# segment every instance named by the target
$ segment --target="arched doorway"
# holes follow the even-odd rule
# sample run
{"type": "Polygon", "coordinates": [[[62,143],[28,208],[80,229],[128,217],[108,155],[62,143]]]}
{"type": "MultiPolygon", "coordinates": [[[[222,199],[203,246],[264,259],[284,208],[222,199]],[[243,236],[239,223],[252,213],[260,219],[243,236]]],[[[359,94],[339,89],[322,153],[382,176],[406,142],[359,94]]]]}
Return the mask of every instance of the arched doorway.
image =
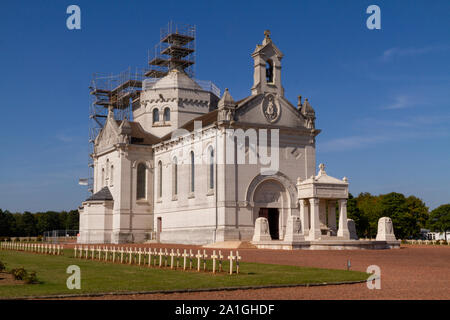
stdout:
{"type": "Polygon", "coordinates": [[[273,240],[278,240],[280,239],[279,232],[279,221],[280,217],[279,214],[279,210],[276,208],[260,208],[259,211],[259,217],[264,217],[268,220],[269,226],[269,232],[272,239],[273,240]]]}
{"type": "Polygon", "coordinates": [[[269,223],[269,230],[272,240],[278,240],[283,238],[285,222],[288,215],[289,205],[289,197],[285,188],[280,182],[274,179],[268,179],[259,183],[255,189],[253,196],[254,220],[259,217],[266,217],[269,223]]]}

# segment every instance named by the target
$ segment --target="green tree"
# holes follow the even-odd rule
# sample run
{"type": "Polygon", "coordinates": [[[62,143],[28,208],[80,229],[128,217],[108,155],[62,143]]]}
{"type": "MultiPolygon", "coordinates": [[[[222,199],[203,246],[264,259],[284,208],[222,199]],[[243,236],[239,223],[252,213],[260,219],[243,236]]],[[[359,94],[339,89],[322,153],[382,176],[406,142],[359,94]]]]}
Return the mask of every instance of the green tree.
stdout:
{"type": "Polygon", "coordinates": [[[446,242],[447,240],[447,233],[450,229],[450,204],[444,204],[435,209],[431,211],[428,225],[431,230],[437,232],[443,232],[445,237],[446,242]]]}
{"type": "Polygon", "coordinates": [[[37,232],[41,235],[45,233],[43,232],[62,229],[63,228],[61,225],[59,214],[58,212],[50,211],[46,211],[48,212],[38,213],[36,214],[37,218],[37,232]]]}
{"type": "Polygon", "coordinates": [[[79,214],[78,210],[72,210],[67,213],[66,224],[66,229],[71,230],[78,230],[79,228],[79,214]]]}
{"type": "Polygon", "coordinates": [[[18,213],[14,214],[14,216],[16,221],[16,225],[15,236],[26,236],[28,237],[37,235],[36,220],[33,214],[27,211],[22,214],[18,213]]]}
{"type": "Polygon", "coordinates": [[[377,230],[378,220],[382,215],[379,203],[381,198],[378,196],[374,196],[369,193],[360,193],[356,199],[357,204],[357,208],[362,212],[362,216],[364,216],[367,221],[367,226],[365,236],[372,238],[376,236],[377,230]]]}
{"type": "Polygon", "coordinates": [[[14,236],[13,232],[15,227],[15,220],[12,214],[7,210],[3,211],[0,208],[0,236],[14,236]]]}
{"type": "Polygon", "coordinates": [[[412,214],[414,216],[419,228],[426,228],[429,217],[429,209],[422,200],[414,196],[409,196],[406,200],[406,204],[408,212],[412,214]]]}

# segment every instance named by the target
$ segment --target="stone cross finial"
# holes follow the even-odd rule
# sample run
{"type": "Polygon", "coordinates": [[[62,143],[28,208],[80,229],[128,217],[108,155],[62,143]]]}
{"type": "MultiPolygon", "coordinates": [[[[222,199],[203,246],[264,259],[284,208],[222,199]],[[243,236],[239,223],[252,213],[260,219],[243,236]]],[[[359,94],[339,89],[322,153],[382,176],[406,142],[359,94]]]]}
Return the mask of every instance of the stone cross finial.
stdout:
{"type": "Polygon", "coordinates": [[[195,256],[197,259],[197,270],[199,273],[200,269],[201,259],[203,256],[200,251],[199,249],[198,252],[196,256],[195,256]]]}
{"type": "Polygon", "coordinates": [[[219,257],[216,255],[216,251],[214,249],[213,251],[213,255],[212,253],[211,257],[213,260],[213,273],[217,272],[216,271],[216,259],[219,257]]]}
{"type": "Polygon", "coordinates": [[[319,163],[319,166],[320,172],[324,172],[325,166],[322,162],[320,165],[319,163]]]}
{"type": "Polygon", "coordinates": [[[265,38],[270,38],[270,34],[271,34],[270,30],[265,30],[264,32],[265,38]]]}

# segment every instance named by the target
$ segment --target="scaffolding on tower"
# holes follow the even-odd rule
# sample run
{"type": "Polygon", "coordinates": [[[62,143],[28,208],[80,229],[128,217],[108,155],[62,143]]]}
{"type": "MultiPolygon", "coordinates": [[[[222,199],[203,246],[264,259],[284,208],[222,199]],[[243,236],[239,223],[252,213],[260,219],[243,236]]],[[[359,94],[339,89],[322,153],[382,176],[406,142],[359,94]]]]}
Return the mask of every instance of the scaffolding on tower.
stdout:
{"type": "Polygon", "coordinates": [[[195,25],[177,24],[171,21],[170,21],[166,27],[160,30],[160,42],[156,45],[152,54],[149,52],[148,62],[150,66],[150,70],[145,73],[145,77],[156,78],[161,78],[168,74],[169,71],[173,69],[177,69],[186,73],[189,77],[193,78],[195,74],[195,45],[196,29],[195,25]]]}
{"type": "MultiPolygon", "coordinates": [[[[94,142],[104,125],[110,108],[112,109],[116,120],[122,120],[126,118],[131,121],[133,106],[138,103],[142,89],[148,89],[158,80],[168,74],[169,71],[175,69],[185,72],[189,77],[194,78],[195,72],[195,47],[196,29],[195,25],[177,24],[170,21],[166,27],[160,29],[160,40],[154,49],[154,54],[148,54],[148,63],[150,68],[143,70],[136,69],[133,73],[130,67],[125,71],[118,74],[107,74],[95,73],[92,79],[90,89],[91,100],[89,114],[90,123],[89,128],[89,172],[88,179],[80,179],[80,184],[88,186],[88,192],[93,193],[94,171],[94,162],[92,156],[94,152],[94,142]]],[[[195,81],[206,90],[211,91],[219,97],[221,92],[211,81],[195,81]]]]}
{"type": "Polygon", "coordinates": [[[90,92],[91,100],[89,112],[90,125],[89,126],[89,161],[88,190],[91,194],[93,191],[93,160],[92,155],[94,151],[94,143],[96,138],[105,124],[110,107],[114,113],[115,120],[122,120],[126,119],[131,120],[132,114],[132,109],[134,104],[139,103],[140,94],[142,89],[142,83],[145,77],[145,71],[137,69],[133,71],[130,68],[118,74],[108,74],[94,73],[91,81],[90,92]]]}

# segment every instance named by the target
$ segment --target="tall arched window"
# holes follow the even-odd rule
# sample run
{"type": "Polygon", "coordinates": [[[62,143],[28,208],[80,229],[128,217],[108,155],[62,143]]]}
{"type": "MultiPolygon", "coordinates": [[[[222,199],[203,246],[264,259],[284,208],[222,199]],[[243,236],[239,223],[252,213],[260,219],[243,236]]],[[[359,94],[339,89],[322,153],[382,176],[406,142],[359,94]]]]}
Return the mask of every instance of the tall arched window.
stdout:
{"type": "Polygon", "coordinates": [[[269,59],[266,63],[266,82],[269,83],[273,83],[273,64],[272,60],[269,59]]]}
{"type": "Polygon", "coordinates": [[[162,163],[160,160],[158,163],[158,197],[161,198],[162,196],[162,163]]]}
{"type": "Polygon", "coordinates": [[[174,157],[172,166],[173,168],[172,176],[173,176],[172,180],[173,190],[173,196],[176,196],[178,193],[178,166],[177,157],[174,157]]]}
{"type": "Polygon", "coordinates": [[[156,107],[154,110],[153,108],[153,123],[158,122],[159,122],[159,111],[156,107]]]}
{"type": "Polygon", "coordinates": [[[164,110],[163,117],[164,122],[169,122],[170,120],[170,108],[166,107],[164,110]]]}
{"type": "Polygon", "coordinates": [[[111,165],[110,174],[110,186],[113,186],[114,180],[114,167],[115,166],[111,165]]]}
{"type": "Polygon", "coordinates": [[[209,161],[208,166],[209,188],[210,190],[214,189],[214,151],[212,147],[210,147],[209,149],[208,156],[209,156],[208,163],[209,161]]]}
{"type": "Polygon", "coordinates": [[[137,169],[137,199],[145,199],[146,197],[146,167],[144,163],[139,163],[137,169]]]}
{"type": "Polygon", "coordinates": [[[109,159],[107,159],[106,162],[106,185],[108,185],[109,177],[109,159]]]}
{"type": "Polygon", "coordinates": [[[190,153],[190,160],[191,160],[190,164],[191,168],[190,169],[190,192],[192,192],[192,194],[195,190],[195,160],[194,153],[192,150],[190,153]]]}
{"type": "Polygon", "coordinates": [[[105,185],[105,170],[106,169],[102,168],[101,177],[101,187],[103,188],[105,185]]]}

